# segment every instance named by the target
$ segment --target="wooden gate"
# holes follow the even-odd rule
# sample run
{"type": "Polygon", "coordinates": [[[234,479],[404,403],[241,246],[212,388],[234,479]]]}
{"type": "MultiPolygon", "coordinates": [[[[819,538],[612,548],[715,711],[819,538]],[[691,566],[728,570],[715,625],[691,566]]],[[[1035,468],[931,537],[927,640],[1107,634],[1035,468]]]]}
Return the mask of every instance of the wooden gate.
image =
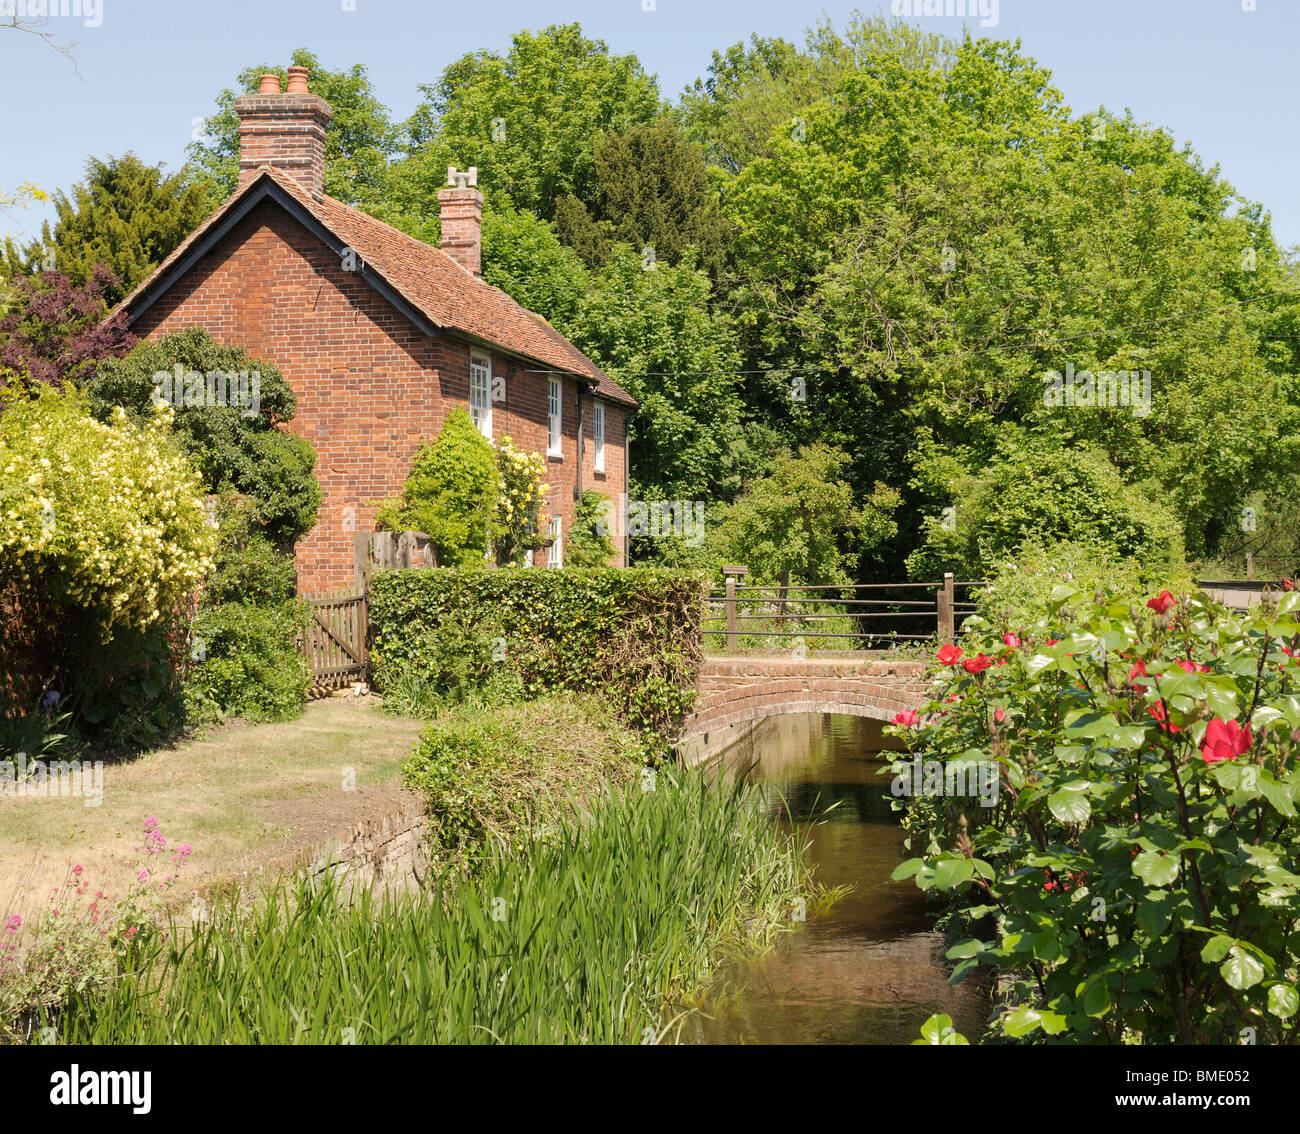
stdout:
{"type": "Polygon", "coordinates": [[[302,596],[312,609],[312,621],[308,624],[303,649],[314,684],[327,688],[339,688],[368,680],[368,607],[366,595],[342,591],[331,595],[302,596]]]}

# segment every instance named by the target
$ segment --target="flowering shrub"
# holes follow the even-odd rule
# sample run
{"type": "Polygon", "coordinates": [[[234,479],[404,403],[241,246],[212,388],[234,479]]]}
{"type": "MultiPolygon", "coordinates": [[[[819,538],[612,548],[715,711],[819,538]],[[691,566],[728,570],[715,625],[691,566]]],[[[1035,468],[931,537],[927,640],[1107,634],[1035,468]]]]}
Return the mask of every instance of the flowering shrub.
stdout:
{"type": "Polygon", "coordinates": [[[544,483],[546,460],[538,453],[518,450],[510,436],[503,436],[496,453],[500,481],[500,492],[494,514],[493,545],[498,566],[523,566],[527,550],[539,550],[547,538],[540,510],[551,487],[544,483]]]}
{"type": "Polygon", "coordinates": [[[39,386],[30,397],[11,387],[0,395],[0,582],[21,589],[37,587],[61,603],[95,611],[106,634],[118,627],[142,629],[178,607],[210,569],[215,538],[206,522],[197,477],[168,436],[171,408],[163,406],[144,426],[130,425],[119,411],[107,425],[90,417],[80,393],[39,386]]]}
{"type": "Polygon", "coordinates": [[[894,728],[914,752],[953,770],[993,762],[1001,777],[997,803],[921,792],[897,800],[913,855],[894,874],[951,899],[951,919],[970,933],[949,950],[957,980],[982,964],[1001,970],[1008,995],[994,1026],[1006,1037],[1066,1035],[1073,1043],[1294,1043],[1300,1030],[1295,944],[1300,935],[1300,769],[1295,758],[1300,735],[1300,594],[1270,595],[1248,615],[1237,614],[1198,595],[1180,598],[1165,590],[1143,606],[1116,601],[1086,602],[1072,586],[1057,586],[1044,616],[1027,625],[996,628],[975,619],[963,647],[944,650],[934,696],[916,721],[897,719],[894,728]]]}
{"type": "Polygon", "coordinates": [[[171,851],[155,817],[147,817],[141,825],[143,844],[134,848],[141,857],[135,879],[121,900],[114,902],[101,890],[90,895],[91,881],[82,865],[74,865],[60,888],[51,894],[28,949],[20,950],[19,943],[24,924],[20,914],[7,915],[0,926],[0,1037],[27,1038],[33,1028],[73,997],[102,989],[111,979],[136,966],[156,928],[156,913],[165,894],[173,888],[193,848],[187,843],[171,851]]]}

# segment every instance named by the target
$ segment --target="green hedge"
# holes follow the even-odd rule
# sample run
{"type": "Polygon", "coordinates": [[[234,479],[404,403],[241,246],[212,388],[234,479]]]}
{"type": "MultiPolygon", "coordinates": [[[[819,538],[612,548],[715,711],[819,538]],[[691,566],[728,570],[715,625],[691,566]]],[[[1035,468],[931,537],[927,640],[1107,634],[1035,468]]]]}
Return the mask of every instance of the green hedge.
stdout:
{"type": "Polygon", "coordinates": [[[492,643],[492,659],[518,676],[529,698],[560,689],[606,696],[617,706],[626,724],[669,736],[692,706],[702,654],[701,629],[707,583],[702,575],[659,569],[530,569],[484,570],[427,569],[379,571],[373,579],[370,615],[374,633],[372,659],[376,684],[382,689],[405,673],[435,670],[440,663],[436,633],[445,619],[472,626],[479,637],[492,643]]]}

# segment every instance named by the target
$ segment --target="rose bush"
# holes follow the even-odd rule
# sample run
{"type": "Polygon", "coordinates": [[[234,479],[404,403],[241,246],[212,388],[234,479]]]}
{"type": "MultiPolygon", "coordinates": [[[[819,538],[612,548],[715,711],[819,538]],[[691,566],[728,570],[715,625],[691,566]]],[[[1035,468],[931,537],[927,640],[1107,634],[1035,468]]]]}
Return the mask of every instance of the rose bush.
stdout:
{"type": "Polygon", "coordinates": [[[897,799],[912,855],[894,874],[948,899],[947,924],[964,932],[950,950],[955,982],[982,965],[998,970],[1002,995],[993,1030],[1002,1036],[1093,1043],[1295,1043],[1300,1033],[1296,948],[1300,938],[1300,768],[1300,594],[1269,595],[1249,614],[1238,614],[1201,595],[1158,594],[1145,606],[1108,598],[1086,601],[1072,586],[1057,586],[1044,615],[1026,626],[997,626],[973,618],[963,648],[944,649],[932,699],[914,724],[900,718],[893,727],[915,754],[944,764],[945,774],[992,761],[1000,778],[996,804],[937,793],[897,799]],[[962,665],[973,656],[994,664],[962,665]]]}

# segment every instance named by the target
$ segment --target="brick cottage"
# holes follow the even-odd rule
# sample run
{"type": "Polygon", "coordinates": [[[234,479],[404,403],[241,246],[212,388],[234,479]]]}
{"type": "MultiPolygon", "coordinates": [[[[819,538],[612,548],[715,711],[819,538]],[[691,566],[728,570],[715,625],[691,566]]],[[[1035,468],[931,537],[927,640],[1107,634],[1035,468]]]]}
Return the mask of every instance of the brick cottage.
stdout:
{"type": "Polygon", "coordinates": [[[373,530],[374,501],[398,495],[420,442],[436,437],[451,410],[467,406],[485,436],[497,440],[508,434],[522,448],[545,454],[556,545],[537,560],[562,564],[563,542],[580,490],[591,487],[609,498],[622,516],[627,492],[627,424],[636,402],[546,321],[481,279],[480,230],[483,200],[472,175],[449,173],[449,187],[440,191],[441,249],[423,243],[323,193],[324,145],[332,107],[308,89],[307,68],[291,67],[285,93],[276,75],[263,75],[260,92],[238,98],[240,154],[238,189],[121,303],[137,336],[152,339],[193,326],[278,367],[299,398],[291,428],[314,445],[323,497],[317,525],[296,546],[299,591],[316,592],[348,587],[354,580],[353,532],[373,530]]]}

